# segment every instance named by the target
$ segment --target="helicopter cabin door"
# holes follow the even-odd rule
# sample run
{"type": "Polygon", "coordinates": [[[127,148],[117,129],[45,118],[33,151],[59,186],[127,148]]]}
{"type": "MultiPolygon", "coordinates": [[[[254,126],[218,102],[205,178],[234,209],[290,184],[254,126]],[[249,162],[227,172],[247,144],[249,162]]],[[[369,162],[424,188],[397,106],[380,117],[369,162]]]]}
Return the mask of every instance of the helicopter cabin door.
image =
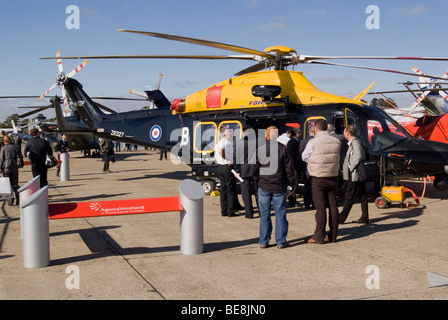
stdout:
{"type": "Polygon", "coordinates": [[[240,121],[232,120],[224,121],[218,124],[212,121],[197,122],[194,126],[193,139],[194,143],[193,145],[194,157],[194,161],[198,162],[199,161],[204,163],[209,164],[213,163],[214,159],[214,153],[215,147],[221,138],[220,132],[225,129],[232,129],[234,134],[234,139],[240,139],[242,136],[242,126],[240,121]]]}
{"type": "Polygon", "coordinates": [[[194,162],[197,163],[202,163],[200,162],[210,163],[214,161],[213,154],[214,150],[217,140],[218,132],[216,123],[212,122],[197,122],[194,126],[193,138],[194,144],[193,142],[194,162]]]}

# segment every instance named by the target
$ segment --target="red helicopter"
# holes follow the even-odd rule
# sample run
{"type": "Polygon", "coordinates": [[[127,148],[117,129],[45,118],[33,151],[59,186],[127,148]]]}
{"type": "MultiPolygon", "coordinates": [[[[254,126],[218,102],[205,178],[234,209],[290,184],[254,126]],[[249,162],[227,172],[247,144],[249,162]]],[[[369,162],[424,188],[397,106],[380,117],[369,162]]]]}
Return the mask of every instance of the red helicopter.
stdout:
{"type": "MultiPolygon", "coordinates": [[[[448,80],[448,70],[443,76],[437,79],[433,79],[421,78],[418,83],[410,82],[403,83],[407,90],[379,92],[372,93],[379,94],[409,92],[413,94],[416,99],[411,106],[409,111],[401,110],[384,99],[392,108],[386,108],[389,114],[393,116],[395,120],[401,124],[405,129],[415,137],[418,138],[446,143],[448,143],[448,107],[445,105],[448,100],[448,94],[443,90],[448,90],[447,88],[442,88],[441,86],[443,79],[448,80]],[[425,110],[415,113],[416,109],[421,104],[425,110]],[[420,89],[413,90],[409,86],[415,83],[420,89]],[[421,92],[421,95],[416,95],[415,92],[421,92]]],[[[412,70],[423,77],[424,73],[417,68],[413,66],[412,70]]],[[[373,126],[371,129],[373,134],[373,126]]]]}

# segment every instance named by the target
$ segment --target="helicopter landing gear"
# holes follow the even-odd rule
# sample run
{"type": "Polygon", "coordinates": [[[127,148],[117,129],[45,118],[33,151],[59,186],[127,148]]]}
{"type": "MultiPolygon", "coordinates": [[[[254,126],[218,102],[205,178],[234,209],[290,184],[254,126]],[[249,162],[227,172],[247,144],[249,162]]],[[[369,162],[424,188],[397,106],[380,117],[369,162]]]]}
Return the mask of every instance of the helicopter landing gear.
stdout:
{"type": "Polygon", "coordinates": [[[216,183],[212,180],[204,180],[202,181],[201,182],[202,186],[204,190],[204,193],[208,195],[213,191],[214,191],[216,187],[216,183]]]}

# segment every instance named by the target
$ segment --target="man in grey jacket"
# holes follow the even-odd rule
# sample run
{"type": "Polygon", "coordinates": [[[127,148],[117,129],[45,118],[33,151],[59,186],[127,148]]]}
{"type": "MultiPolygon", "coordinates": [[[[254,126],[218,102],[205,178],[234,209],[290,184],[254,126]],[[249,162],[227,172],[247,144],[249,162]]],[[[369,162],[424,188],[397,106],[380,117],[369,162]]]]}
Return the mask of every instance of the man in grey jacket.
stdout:
{"type": "Polygon", "coordinates": [[[344,205],[339,217],[339,223],[344,223],[346,220],[353,205],[357,199],[360,199],[361,205],[362,215],[360,219],[352,222],[367,224],[369,222],[367,197],[366,192],[366,181],[359,181],[358,174],[358,166],[360,162],[366,159],[365,151],[361,141],[356,136],[356,130],[354,126],[348,125],[344,131],[344,135],[348,141],[348,147],[343,166],[343,177],[347,182],[347,187],[344,199],[344,205]]]}

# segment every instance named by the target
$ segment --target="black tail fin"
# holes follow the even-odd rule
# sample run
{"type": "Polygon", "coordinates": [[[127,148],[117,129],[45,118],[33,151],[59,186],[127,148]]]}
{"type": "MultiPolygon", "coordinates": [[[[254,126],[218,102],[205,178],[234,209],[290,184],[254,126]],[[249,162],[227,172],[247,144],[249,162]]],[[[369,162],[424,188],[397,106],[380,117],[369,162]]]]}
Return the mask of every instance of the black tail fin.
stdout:
{"type": "Polygon", "coordinates": [[[69,79],[65,87],[73,102],[76,109],[81,117],[82,121],[86,123],[89,127],[93,129],[98,128],[99,125],[103,120],[105,114],[101,110],[83,90],[82,86],[79,82],[74,79],[69,79]]]}
{"type": "Polygon", "coordinates": [[[149,100],[153,102],[156,106],[158,108],[163,108],[170,107],[171,105],[170,101],[166,98],[164,94],[159,90],[151,90],[149,91],[145,91],[145,92],[147,95],[149,100]]]}
{"type": "Polygon", "coordinates": [[[55,110],[56,115],[56,119],[57,121],[59,130],[62,130],[66,129],[65,126],[65,122],[63,113],[60,105],[61,101],[59,97],[57,96],[56,95],[53,101],[53,107],[55,110]]]}

